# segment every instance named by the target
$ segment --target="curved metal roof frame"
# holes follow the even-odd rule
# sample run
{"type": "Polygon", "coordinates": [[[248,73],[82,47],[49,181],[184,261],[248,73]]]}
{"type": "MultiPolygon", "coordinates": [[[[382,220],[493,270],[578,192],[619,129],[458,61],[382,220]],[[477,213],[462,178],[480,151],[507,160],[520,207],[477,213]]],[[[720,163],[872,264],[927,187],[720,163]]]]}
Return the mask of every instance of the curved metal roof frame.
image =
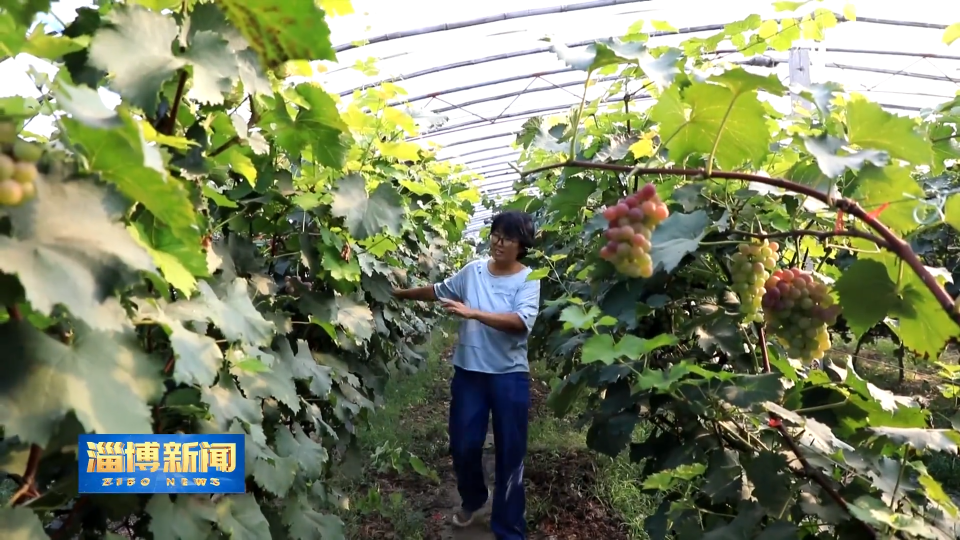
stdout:
{"type": "MultiPolygon", "coordinates": [[[[356,12],[367,10],[374,15],[331,18],[332,33],[340,59],[321,77],[326,88],[348,100],[355,90],[393,81],[410,93],[394,103],[446,117],[446,121],[407,139],[439,144],[439,159],[465,165],[482,177],[479,187],[484,194],[496,197],[511,193],[519,174],[510,166],[520,154],[513,144],[521,124],[531,117],[563,113],[580,102],[586,76],[561,62],[548,44],[536,45],[549,30],[559,34],[551,38],[571,48],[584,47],[599,39],[626,34],[627,27],[638,19],[668,21],[679,30],[646,32],[650,44],[677,46],[688,37],[710,37],[727,25],[755,13],[765,20],[800,16],[804,13],[776,12],[768,0],[745,0],[720,5],[709,0],[596,0],[559,6],[548,0],[493,0],[467,7],[439,0],[408,0],[403,7],[437,23],[420,27],[374,0],[353,0],[356,12]],[[383,74],[367,76],[350,67],[373,56],[383,74]],[[365,39],[359,25],[367,21],[390,30],[365,39]],[[520,10],[501,10],[519,5],[520,10]]],[[[889,110],[911,113],[955,97],[960,81],[960,52],[954,54],[939,40],[946,23],[960,21],[960,4],[931,0],[914,0],[908,10],[893,0],[854,1],[859,12],[854,22],[837,15],[838,27],[827,30],[825,42],[797,44],[810,50],[812,81],[830,80],[867,95],[889,110]]],[[[790,54],[772,51],[745,58],[726,41],[713,56],[760,73],[776,73],[783,79],[790,79],[790,54]]],[[[618,89],[616,95],[609,95],[610,87],[619,80],[617,75],[595,77],[586,99],[614,105],[629,99],[633,111],[651,104],[640,88],[618,89]]],[[[845,2],[812,2],[809,10],[821,6],[839,13],[845,2]]],[[[477,231],[490,212],[480,209],[467,229],[477,231]]]]}

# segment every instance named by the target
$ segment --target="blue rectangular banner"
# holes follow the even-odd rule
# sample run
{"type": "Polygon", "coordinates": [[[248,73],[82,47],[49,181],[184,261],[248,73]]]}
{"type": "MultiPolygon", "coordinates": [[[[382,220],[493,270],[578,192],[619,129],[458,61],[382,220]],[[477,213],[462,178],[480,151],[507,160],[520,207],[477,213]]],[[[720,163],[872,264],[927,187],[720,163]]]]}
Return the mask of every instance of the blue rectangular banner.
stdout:
{"type": "Polygon", "coordinates": [[[79,472],[79,493],[89,494],[190,493],[208,494],[245,492],[244,453],[244,434],[197,435],[193,434],[165,434],[161,435],[131,434],[116,435],[104,434],[85,434],[79,436],[78,468],[79,472]]]}

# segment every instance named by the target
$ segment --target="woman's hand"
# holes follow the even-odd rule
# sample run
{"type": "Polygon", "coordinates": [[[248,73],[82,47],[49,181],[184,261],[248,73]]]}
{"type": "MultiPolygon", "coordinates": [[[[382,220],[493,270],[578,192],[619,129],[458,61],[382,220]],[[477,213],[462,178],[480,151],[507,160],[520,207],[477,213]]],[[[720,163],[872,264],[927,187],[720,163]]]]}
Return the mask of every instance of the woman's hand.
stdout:
{"type": "Polygon", "coordinates": [[[464,304],[453,300],[445,299],[441,299],[444,309],[449,313],[465,319],[472,319],[475,313],[475,311],[464,304]]]}

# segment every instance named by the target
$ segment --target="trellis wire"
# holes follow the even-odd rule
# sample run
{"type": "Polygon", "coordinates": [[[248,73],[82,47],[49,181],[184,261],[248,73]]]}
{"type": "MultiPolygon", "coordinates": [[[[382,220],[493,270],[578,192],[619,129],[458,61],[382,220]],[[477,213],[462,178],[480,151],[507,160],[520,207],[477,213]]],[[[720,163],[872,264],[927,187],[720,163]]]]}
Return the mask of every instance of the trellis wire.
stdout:
{"type": "MultiPolygon", "coordinates": [[[[394,83],[463,67],[469,67],[492,62],[551,52],[551,46],[545,46],[484,57],[447,64],[392,77],[365,84],[340,92],[339,96],[347,96],[358,90],[370,87],[374,87],[387,83],[394,83]]],[[[849,54],[870,54],[889,55],[960,60],[957,56],[915,53],[904,51],[893,52],[887,51],[874,51],[862,49],[843,49],[823,48],[826,53],[834,52],[849,54]]],[[[669,31],[651,32],[647,34],[649,38],[722,30],[730,23],[681,28],[676,31],[669,31]]],[[[946,25],[935,25],[927,23],[921,23],[874,18],[868,19],[857,18],[859,22],[897,26],[917,27],[933,29],[944,29],[946,25]]],[[[565,44],[569,48],[583,47],[604,39],[613,39],[608,36],[565,44]]],[[[723,51],[717,50],[714,54],[735,53],[740,51],[735,50],[723,51]]],[[[838,16],[838,22],[848,22],[844,17],[838,16]]]]}
{"type": "MultiPolygon", "coordinates": [[[[525,116],[533,116],[552,113],[568,109],[577,105],[577,103],[570,103],[568,104],[551,106],[508,114],[504,114],[493,120],[473,120],[447,126],[441,128],[434,131],[427,131],[420,135],[406,139],[408,141],[412,141],[444,135],[457,132],[483,124],[492,125],[502,119],[518,119],[525,116]]],[[[616,96],[601,100],[600,104],[610,104],[624,101],[624,96],[616,96]]],[[[644,98],[634,101],[647,101],[652,100],[652,98],[644,98]]]]}
{"type": "MultiPolygon", "coordinates": [[[[947,82],[956,82],[956,79],[944,76],[939,76],[880,68],[874,68],[832,63],[825,63],[825,68],[867,72],[947,82]]],[[[432,111],[437,114],[451,110],[465,107],[536,92],[555,89],[559,87],[582,86],[585,81],[575,81],[567,83],[493,96],[483,98],[432,111]]],[[[493,123],[489,120],[481,119],[439,128],[433,131],[427,131],[418,136],[408,137],[406,141],[413,141],[422,139],[426,137],[455,132],[454,128],[493,123]]],[[[772,67],[778,64],[787,63],[787,60],[764,56],[735,61],[739,64],[764,67],[772,67]]],[[[890,104],[881,104],[882,106],[893,109],[916,111],[922,110],[919,108],[890,104]]],[[[608,82],[623,79],[619,74],[598,79],[596,82],[608,82]]],[[[631,97],[629,101],[643,101],[649,99],[649,94],[639,94],[631,97]]],[[[516,113],[512,115],[504,115],[498,118],[511,118],[515,116],[521,116],[527,113],[516,113]]],[[[613,98],[613,101],[622,101],[624,98],[613,98]]]]}
{"type": "Polygon", "coordinates": [[[335,46],[334,51],[338,53],[367,46],[373,44],[453,30],[523,18],[566,13],[651,1],[652,0],[592,0],[594,1],[509,12],[461,21],[430,26],[409,30],[379,35],[365,40],[361,43],[348,43],[335,46]]]}

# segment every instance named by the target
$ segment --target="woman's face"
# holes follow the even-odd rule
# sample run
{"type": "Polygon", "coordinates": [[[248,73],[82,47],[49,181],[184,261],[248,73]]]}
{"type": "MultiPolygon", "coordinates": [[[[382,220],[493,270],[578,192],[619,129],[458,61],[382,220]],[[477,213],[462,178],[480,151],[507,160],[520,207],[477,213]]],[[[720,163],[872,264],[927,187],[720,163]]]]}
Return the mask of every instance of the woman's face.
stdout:
{"type": "Polygon", "coordinates": [[[490,250],[492,258],[497,262],[504,263],[515,262],[519,257],[519,251],[520,247],[519,242],[515,239],[509,238],[497,232],[490,235],[490,250]]]}

